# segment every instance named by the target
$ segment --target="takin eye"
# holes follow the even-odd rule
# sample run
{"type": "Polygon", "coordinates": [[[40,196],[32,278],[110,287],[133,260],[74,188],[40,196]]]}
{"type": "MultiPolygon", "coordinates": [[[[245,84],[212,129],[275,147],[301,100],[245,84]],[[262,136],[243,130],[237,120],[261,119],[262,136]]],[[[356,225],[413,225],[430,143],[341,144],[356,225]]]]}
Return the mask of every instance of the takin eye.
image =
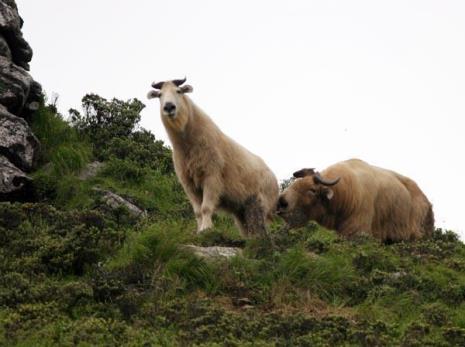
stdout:
{"type": "Polygon", "coordinates": [[[316,195],[317,194],[317,190],[313,188],[310,188],[308,192],[312,195],[316,195]]]}

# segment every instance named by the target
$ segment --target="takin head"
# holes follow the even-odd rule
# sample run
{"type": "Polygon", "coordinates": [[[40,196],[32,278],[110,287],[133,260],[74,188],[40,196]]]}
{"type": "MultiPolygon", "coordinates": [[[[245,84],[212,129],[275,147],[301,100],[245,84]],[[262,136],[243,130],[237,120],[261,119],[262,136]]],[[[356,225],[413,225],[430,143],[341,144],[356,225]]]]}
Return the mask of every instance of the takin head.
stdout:
{"type": "Polygon", "coordinates": [[[152,83],[152,87],[156,90],[151,90],[147,95],[148,99],[156,98],[160,98],[160,114],[165,125],[183,130],[188,120],[188,102],[184,94],[192,92],[193,90],[192,86],[188,85],[183,85],[187,79],[185,78],[181,80],[161,81],[163,82],[152,83]]]}
{"type": "Polygon", "coordinates": [[[296,180],[280,194],[277,206],[277,214],[286,221],[290,227],[299,227],[304,225],[310,220],[319,221],[325,213],[326,215],[329,202],[334,196],[334,192],[331,187],[339,182],[340,177],[333,180],[327,180],[321,177],[319,173],[314,171],[314,169],[303,169],[294,173],[293,176],[298,179],[296,180]]]}

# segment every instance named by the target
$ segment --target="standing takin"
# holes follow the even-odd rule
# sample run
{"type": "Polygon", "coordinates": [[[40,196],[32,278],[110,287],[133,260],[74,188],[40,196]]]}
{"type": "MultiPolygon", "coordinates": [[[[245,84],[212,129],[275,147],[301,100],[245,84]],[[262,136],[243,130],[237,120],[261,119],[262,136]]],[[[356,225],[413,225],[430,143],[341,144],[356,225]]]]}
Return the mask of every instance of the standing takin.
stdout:
{"type": "Polygon", "coordinates": [[[148,98],[160,98],[160,108],[161,118],[173,147],[173,160],[176,173],[192,205],[197,222],[199,232],[212,227],[212,216],[217,209],[222,209],[232,214],[235,218],[236,223],[244,235],[255,234],[266,234],[265,223],[274,215],[279,192],[277,180],[275,176],[262,159],[249,151],[224,134],[212,120],[184,94],[194,91],[190,85],[184,85],[185,79],[155,83],[151,84],[154,89],[148,93],[148,98]]]}
{"type": "Polygon", "coordinates": [[[320,174],[312,169],[303,169],[294,173],[295,181],[280,195],[276,212],[292,227],[301,226],[310,220],[314,220],[324,227],[335,230],[345,237],[350,237],[360,232],[365,232],[382,241],[416,240],[432,233],[434,228],[434,218],[431,204],[415,182],[408,178],[392,171],[370,165],[362,160],[352,159],[335,164],[329,167],[320,174]]]}

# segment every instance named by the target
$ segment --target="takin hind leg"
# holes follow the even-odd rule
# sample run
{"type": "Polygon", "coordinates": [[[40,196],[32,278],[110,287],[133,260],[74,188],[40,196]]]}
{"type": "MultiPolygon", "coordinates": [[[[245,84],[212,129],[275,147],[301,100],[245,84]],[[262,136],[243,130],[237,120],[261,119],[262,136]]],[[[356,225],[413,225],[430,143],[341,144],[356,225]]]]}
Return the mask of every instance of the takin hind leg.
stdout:
{"type": "Polygon", "coordinates": [[[259,200],[255,196],[247,199],[245,203],[242,221],[242,229],[246,235],[253,234],[257,235],[268,236],[268,234],[265,225],[265,212],[259,200]]]}

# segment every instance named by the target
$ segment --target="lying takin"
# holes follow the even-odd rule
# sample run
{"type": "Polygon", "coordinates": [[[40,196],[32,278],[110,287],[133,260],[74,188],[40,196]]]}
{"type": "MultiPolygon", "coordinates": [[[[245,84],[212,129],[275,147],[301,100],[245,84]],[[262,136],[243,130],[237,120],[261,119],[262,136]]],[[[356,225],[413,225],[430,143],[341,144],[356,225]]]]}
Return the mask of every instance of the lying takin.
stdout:
{"type": "Polygon", "coordinates": [[[414,181],[395,172],[374,166],[357,159],[352,159],[335,164],[329,167],[320,174],[312,169],[303,169],[294,173],[295,180],[280,196],[278,201],[277,212],[291,227],[301,226],[310,220],[315,221],[327,228],[335,230],[342,235],[349,238],[357,233],[365,232],[384,242],[419,239],[426,235],[430,235],[434,228],[434,218],[431,204],[414,181]]]}
{"type": "Polygon", "coordinates": [[[274,214],[279,192],[277,179],[262,159],[249,151],[224,134],[212,120],[185,94],[194,91],[190,85],[184,85],[185,79],[155,83],[151,84],[154,89],[148,93],[148,98],[160,98],[160,108],[161,118],[172,144],[174,165],[177,176],[183,187],[192,205],[197,222],[199,232],[212,227],[212,216],[217,209],[222,209],[232,214],[235,218],[236,223],[244,235],[266,233],[265,222],[271,219],[274,214]]]}

